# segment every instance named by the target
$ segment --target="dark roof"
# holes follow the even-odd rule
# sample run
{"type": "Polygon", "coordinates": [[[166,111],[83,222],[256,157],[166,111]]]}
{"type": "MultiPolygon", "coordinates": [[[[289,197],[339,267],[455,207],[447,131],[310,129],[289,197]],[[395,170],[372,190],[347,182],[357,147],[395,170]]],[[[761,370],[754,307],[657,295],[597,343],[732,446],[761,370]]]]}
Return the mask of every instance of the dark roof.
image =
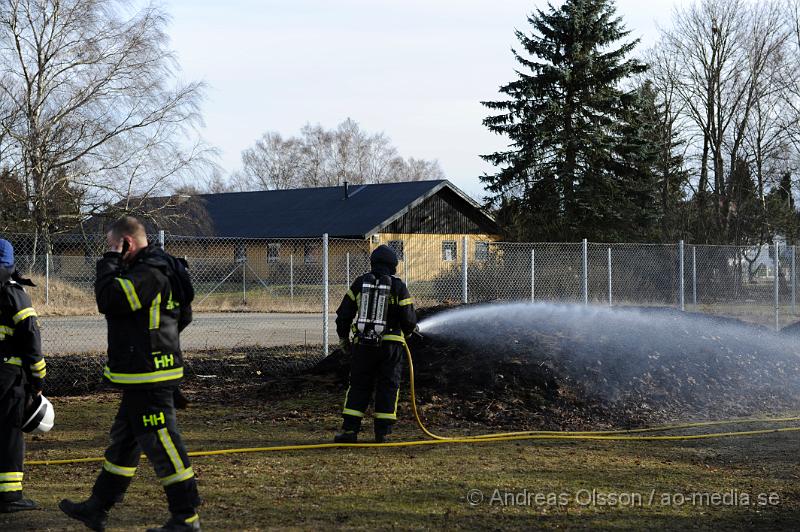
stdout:
{"type": "MultiPolygon", "coordinates": [[[[350,238],[368,238],[421,202],[447,188],[449,201],[459,203],[455,207],[465,212],[489,233],[499,232],[494,219],[482,211],[479,205],[447,180],[363,185],[349,185],[349,197],[345,199],[343,186],[268,191],[203,194],[191,197],[187,202],[194,203],[193,223],[198,222],[197,207],[200,202],[210,227],[202,232],[209,236],[240,238],[293,238],[318,237],[327,232],[331,237],[350,238]]],[[[176,235],[194,235],[198,232],[184,220],[178,227],[170,227],[169,232],[176,235]]],[[[173,198],[152,198],[153,202],[175,202],[173,198]]]]}

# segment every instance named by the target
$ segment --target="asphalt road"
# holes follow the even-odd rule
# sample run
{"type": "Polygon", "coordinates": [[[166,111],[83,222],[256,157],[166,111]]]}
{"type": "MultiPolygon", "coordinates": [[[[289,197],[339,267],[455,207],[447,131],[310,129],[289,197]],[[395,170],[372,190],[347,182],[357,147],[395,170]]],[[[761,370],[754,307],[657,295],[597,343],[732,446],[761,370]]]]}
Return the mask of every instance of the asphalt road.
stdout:
{"type": "MultiPolygon", "coordinates": [[[[182,333],[182,346],[184,350],[243,347],[248,346],[320,345],[323,341],[322,315],[316,314],[263,313],[206,313],[195,314],[193,323],[182,333]]],[[[103,352],[106,348],[106,323],[102,316],[81,316],[77,317],[39,317],[42,333],[44,354],[54,355],[60,353],[103,352]]],[[[331,315],[330,321],[331,341],[335,341],[335,326],[331,315]]]]}

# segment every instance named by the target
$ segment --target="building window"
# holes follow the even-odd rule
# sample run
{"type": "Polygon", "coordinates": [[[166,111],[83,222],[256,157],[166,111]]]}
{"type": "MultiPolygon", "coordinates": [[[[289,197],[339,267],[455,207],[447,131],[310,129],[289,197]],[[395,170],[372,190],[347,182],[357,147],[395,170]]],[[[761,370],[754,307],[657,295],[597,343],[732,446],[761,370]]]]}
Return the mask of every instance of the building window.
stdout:
{"type": "Polygon", "coordinates": [[[392,249],[396,254],[399,261],[404,261],[404,240],[392,240],[388,242],[388,247],[392,249]]]}
{"type": "Polygon", "coordinates": [[[267,249],[267,263],[277,263],[279,259],[280,249],[280,243],[269,243],[267,249]]]}
{"type": "Polygon", "coordinates": [[[452,262],[457,260],[457,243],[454,241],[442,241],[442,260],[448,262],[452,262]]]}
{"type": "Polygon", "coordinates": [[[306,243],[304,246],[304,264],[316,264],[318,261],[318,257],[319,251],[318,246],[312,243],[306,243]]]}
{"type": "Polygon", "coordinates": [[[486,262],[489,258],[489,242],[475,242],[475,260],[481,262],[486,262]]]}

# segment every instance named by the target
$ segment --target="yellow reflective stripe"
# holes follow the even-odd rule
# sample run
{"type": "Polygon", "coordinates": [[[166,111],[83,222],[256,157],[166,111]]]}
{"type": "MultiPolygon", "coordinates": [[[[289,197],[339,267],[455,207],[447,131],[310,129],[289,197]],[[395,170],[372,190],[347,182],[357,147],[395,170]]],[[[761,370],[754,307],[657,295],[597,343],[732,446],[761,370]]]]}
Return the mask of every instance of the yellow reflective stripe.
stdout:
{"type": "Polygon", "coordinates": [[[0,474],[0,482],[11,482],[15,481],[20,482],[23,480],[24,474],[23,472],[4,472],[0,474]]]}
{"type": "Polygon", "coordinates": [[[166,477],[159,480],[163,486],[167,486],[190,479],[194,476],[193,469],[190,467],[182,471],[166,477]]]}
{"type": "Polygon", "coordinates": [[[397,420],[397,409],[399,401],[399,397],[400,389],[398,388],[394,405],[394,409],[393,413],[383,413],[375,412],[373,416],[377,419],[384,419],[397,420]]]}
{"type": "Polygon", "coordinates": [[[405,339],[403,336],[399,335],[394,335],[388,334],[390,335],[384,335],[383,338],[384,341],[394,341],[398,342],[405,343],[405,339]]]}
{"type": "Polygon", "coordinates": [[[194,514],[194,515],[184,520],[186,522],[184,523],[190,524],[198,520],[199,519],[199,515],[198,514],[194,514]]]}
{"type": "Polygon", "coordinates": [[[400,300],[398,303],[398,306],[408,306],[413,304],[413,300],[411,298],[407,298],[407,299],[400,300]]]}
{"type": "Polygon", "coordinates": [[[158,429],[158,436],[170,459],[176,472],[177,473],[186,469],[170,436],[167,428],[158,429]]]}
{"type": "Polygon", "coordinates": [[[0,493],[10,492],[17,491],[22,491],[22,482],[13,482],[11,483],[0,483],[0,493]]]}
{"type": "Polygon", "coordinates": [[[354,409],[350,409],[346,407],[351,387],[348,387],[345,397],[344,405],[342,413],[345,414],[358,417],[364,417],[364,413],[354,409]]]}
{"type": "Polygon", "coordinates": [[[133,283],[129,279],[117,278],[116,279],[121,285],[122,289],[125,294],[130,306],[132,311],[138,310],[142,308],[142,305],[135,290],[133,283]]]}
{"type": "Polygon", "coordinates": [[[151,304],[150,310],[149,329],[151,330],[155,330],[159,329],[160,325],[161,311],[160,306],[162,298],[160,293],[154,299],[151,304]]]}
{"type": "Polygon", "coordinates": [[[31,372],[32,376],[36,378],[43,379],[46,375],[46,364],[45,360],[40,360],[40,361],[30,365],[31,372]]]}
{"type": "Polygon", "coordinates": [[[12,320],[16,326],[18,324],[22,321],[30,317],[37,316],[35,309],[31,307],[29,307],[19,311],[19,312],[12,317],[12,320]]]}
{"type": "Polygon", "coordinates": [[[130,374],[128,373],[115,373],[111,372],[109,366],[104,366],[104,375],[110,382],[118,384],[142,384],[153,383],[182,378],[184,373],[183,367],[168,370],[164,370],[147,373],[130,374]]]}
{"type": "Polygon", "coordinates": [[[14,332],[14,329],[10,327],[6,326],[0,325],[0,340],[1,340],[6,336],[13,336],[14,332]]]}
{"type": "Polygon", "coordinates": [[[17,357],[9,357],[5,359],[5,363],[18,366],[22,366],[22,362],[21,358],[17,357]]]}
{"type": "Polygon", "coordinates": [[[179,305],[179,304],[173,300],[173,295],[171,291],[170,290],[166,306],[167,310],[172,310],[180,306],[179,305]]]}
{"type": "Polygon", "coordinates": [[[353,301],[356,301],[356,298],[352,290],[348,290],[346,295],[353,301]]]}
{"type": "Polygon", "coordinates": [[[106,460],[103,465],[104,470],[108,472],[116,475],[125,477],[130,478],[134,476],[137,468],[135,467],[130,467],[120,466],[112,463],[106,460]]]}

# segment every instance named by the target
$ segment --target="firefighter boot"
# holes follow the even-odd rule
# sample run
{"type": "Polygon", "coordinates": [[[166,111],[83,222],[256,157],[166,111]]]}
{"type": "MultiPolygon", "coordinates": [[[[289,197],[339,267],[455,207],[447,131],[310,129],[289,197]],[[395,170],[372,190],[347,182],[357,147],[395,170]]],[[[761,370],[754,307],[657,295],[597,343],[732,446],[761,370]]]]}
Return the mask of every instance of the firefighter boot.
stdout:
{"type": "Polygon", "coordinates": [[[375,422],[374,430],[375,434],[375,443],[386,443],[388,440],[388,435],[392,433],[392,425],[387,423],[380,423],[379,420],[375,422]]]}
{"type": "Polygon", "coordinates": [[[357,443],[358,437],[358,433],[361,427],[361,418],[350,414],[343,414],[343,422],[341,432],[336,434],[334,438],[334,443],[357,443]]]}
{"type": "Polygon", "coordinates": [[[12,501],[4,501],[0,500],[0,513],[10,513],[29,510],[33,510],[38,508],[38,504],[29,499],[24,498],[20,498],[12,501]]]}
{"type": "Polygon", "coordinates": [[[341,432],[336,434],[334,438],[334,443],[357,443],[358,439],[358,432],[351,430],[344,430],[341,432]]]}
{"type": "Polygon", "coordinates": [[[66,515],[83,523],[90,529],[99,532],[104,531],[107,523],[108,513],[108,509],[102,504],[103,503],[92,495],[87,501],[80,503],[76,503],[66,499],[62,500],[59,504],[59,507],[66,515]]]}
{"type": "Polygon", "coordinates": [[[147,532],[198,532],[201,530],[199,517],[196,513],[188,517],[173,514],[171,517],[163,526],[156,528],[151,528],[147,529],[147,532]]]}

